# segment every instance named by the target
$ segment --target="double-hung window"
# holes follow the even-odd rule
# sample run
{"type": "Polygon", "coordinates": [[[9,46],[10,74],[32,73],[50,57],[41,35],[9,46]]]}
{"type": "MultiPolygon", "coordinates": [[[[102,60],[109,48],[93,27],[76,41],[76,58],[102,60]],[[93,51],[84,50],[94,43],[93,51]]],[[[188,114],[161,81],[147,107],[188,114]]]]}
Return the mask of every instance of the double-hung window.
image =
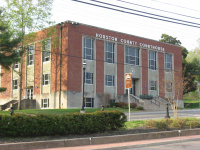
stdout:
{"type": "Polygon", "coordinates": [[[13,66],[13,69],[18,69],[19,67],[19,63],[15,63],[13,66]]]}
{"type": "Polygon", "coordinates": [[[48,74],[43,74],[43,85],[47,85],[50,84],[50,75],[48,74]]]}
{"type": "Polygon", "coordinates": [[[27,65],[33,65],[34,61],[33,62],[34,56],[34,46],[32,45],[28,47],[27,60],[27,65]]]}
{"type": "Polygon", "coordinates": [[[114,43],[106,42],[106,62],[109,63],[114,63],[114,43]]]}
{"type": "Polygon", "coordinates": [[[151,80],[150,82],[149,80],[149,89],[155,91],[156,91],[156,81],[151,80]]]}
{"type": "Polygon", "coordinates": [[[125,54],[126,60],[125,58],[126,64],[136,65],[139,65],[139,49],[137,48],[126,46],[125,49],[125,54]]]}
{"type": "Polygon", "coordinates": [[[89,84],[93,84],[93,73],[87,72],[85,72],[85,82],[83,83],[89,84]]]}
{"type": "Polygon", "coordinates": [[[84,59],[93,60],[94,45],[94,40],[89,38],[84,38],[84,59]]]}
{"type": "Polygon", "coordinates": [[[106,83],[105,82],[106,86],[114,86],[114,76],[110,75],[106,75],[106,81],[105,79],[106,83]]]}
{"type": "Polygon", "coordinates": [[[13,87],[14,91],[16,89],[18,89],[18,79],[14,79],[13,82],[13,87]]]}
{"type": "Polygon", "coordinates": [[[50,60],[50,40],[46,40],[48,41],[44,41],[43,44],[43,52],[42,54],[43,58],[43,62],[51,61],[50,60]]]}
{"type": "Polygon", "coordinates": [[[49,98],[44,98],[46,99],[42,99],[41,104],[41,108],[49,108],[49,98]]]}
{"type": "Polygon", "coordinates": [[[156,52],[152,51],[149,51],[149,69],[154,70],[156,70],[156,52]]]}
{"type": "Polygon", "coordinates": [[[172,68],[172,55],[170,54],[165,54],[165,69],[167,72],[171,72],[172,68]]]}
{"type": "Polygon", "coordinates": [[[94,98],[85,98],[85,107],[94,107],[94,98]]]}

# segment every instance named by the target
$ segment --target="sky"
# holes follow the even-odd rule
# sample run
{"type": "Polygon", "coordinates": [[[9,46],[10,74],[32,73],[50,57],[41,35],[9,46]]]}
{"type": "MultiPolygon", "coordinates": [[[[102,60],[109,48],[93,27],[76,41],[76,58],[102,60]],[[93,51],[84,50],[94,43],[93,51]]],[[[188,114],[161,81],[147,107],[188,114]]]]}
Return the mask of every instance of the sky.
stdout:
{"type": "MultiPolygon", "coordinates": [[[[161,39],[161,34],[167,34],[171,36],[175,37],[182,42],[182,46],[186,47],[189,51],[193,50],[197,47],[199,47],[199,43],[196,41],[200,38],[200,25],[194,25],[199,27],[199,28],[166,22],[152,19],[131,14],[124,13],[116,11],[98,7],[85,4],[71,0],[54,0],[53,4],[52,15],[52,20],[56,23],[63,22],[69,20],[85,24],[99,27],[111,30],[129,34],[141,37],[150,39],[157,40],[161,39]]],[[[178,19],[195,23],[200,23],[200,9],[199,11],[200,1],[198,0],[137,0],[99,0],[99,1],[108,3],[119,6],[155,14],[178,19]],[[184,15],[190,16],[188,17],[182,15],[184,15]]],[[[105,5],[88,0],[80,0],[80,1],[92,3],[126,11],[133,13],[138,13],[141,15],[148,15],[141,13],[137,12],[114,7],[105,5]]]]}

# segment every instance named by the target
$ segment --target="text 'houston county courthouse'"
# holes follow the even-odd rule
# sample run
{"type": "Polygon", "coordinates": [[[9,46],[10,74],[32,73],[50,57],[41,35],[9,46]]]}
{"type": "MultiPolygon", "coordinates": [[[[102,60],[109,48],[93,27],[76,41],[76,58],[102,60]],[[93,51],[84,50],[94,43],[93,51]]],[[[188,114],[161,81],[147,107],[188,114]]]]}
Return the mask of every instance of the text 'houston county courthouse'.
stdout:
{"type": "MultiPolygon", "coordinates": [[[[51,27],[55,29],[52,35],[44,34],[50,32],[50,28],[37,32],[37,37],[28,43],[28,49],[24,57],[22,83],[22,100],[32,99],[36,101],[36,109],[45,108],[59,108],[59,104],[63,108],[81,108],[83,99],[83,83],[84,81],[84,89],[85,107],[99,107],[105,104],[105,98],[117,102],[127,101],[127,91],[125,88],[125,81],[124,77],[125,73],[132,73],[131,102],[141,102],[140,95],[152,95],[159,100],[168,97],[175,100],[179,100],[179,107],[183,107],[182,82],[182,51],[181,47],[157,41],[96,27],[70,21],[51,27]],[[83,62],[86,62],[85,79],[83,80],[83,62]]],[[[7,91],[0,93],[0,98],[1,104],[6,103],[12,100],[18,100],[19,96],[19,78],[17,72],[20,66],[16,63],[10,71],[6,71],[1,67],[1,73],[5,73],[0,78],[0,87],[7,87],[7,91]]]]}

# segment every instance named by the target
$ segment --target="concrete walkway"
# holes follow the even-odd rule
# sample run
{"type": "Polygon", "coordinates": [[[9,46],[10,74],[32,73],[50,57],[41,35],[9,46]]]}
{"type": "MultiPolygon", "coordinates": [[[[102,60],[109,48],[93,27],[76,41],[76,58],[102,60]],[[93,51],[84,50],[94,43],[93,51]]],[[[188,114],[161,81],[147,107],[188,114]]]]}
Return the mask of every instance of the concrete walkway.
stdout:
{"type": "MultiPolygon", "coordinates": [[[[82,146],[72,147],[67,147],[57,148],[43,149],[39,149],[42,150],[67,150],[92,150],[96,149],[113,150],[129,149],[132,148],[139,148],[149,146],[163,145],[166,144],[179,143],[189,141],[193,141],[200,140],[200,135],[194,135],[190,136],[186,136],[169,138],[156,139],[148,140],[134,141],[130,142],[116,143],[111,144],[93,145],[82,146]]],[[[39,150],[38,148],[37,150],[39,150]]]]}

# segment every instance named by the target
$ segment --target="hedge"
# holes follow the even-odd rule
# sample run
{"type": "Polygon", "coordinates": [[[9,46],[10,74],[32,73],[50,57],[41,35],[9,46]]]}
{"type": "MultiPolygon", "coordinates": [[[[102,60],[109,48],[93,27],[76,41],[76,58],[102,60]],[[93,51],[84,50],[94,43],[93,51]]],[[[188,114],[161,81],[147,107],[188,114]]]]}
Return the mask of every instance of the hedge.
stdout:
{"type": "Polygon", "coordinates": [[[120,128],[123,127],[123,126],[127,119],[124,113],[120,111],[114,110],[116,111],[98,111],[93,113],[89,113],[83,114],[78,113],[59,115],[54,115],[40,114],[35,116],[29,115],[16,114],[12,116],[4,115],[0,115],[0,137],[26,137],[45,136],[58,135],[79,134],[83,134],[103,132],[109,130],[115,130],[120,128]]]}

